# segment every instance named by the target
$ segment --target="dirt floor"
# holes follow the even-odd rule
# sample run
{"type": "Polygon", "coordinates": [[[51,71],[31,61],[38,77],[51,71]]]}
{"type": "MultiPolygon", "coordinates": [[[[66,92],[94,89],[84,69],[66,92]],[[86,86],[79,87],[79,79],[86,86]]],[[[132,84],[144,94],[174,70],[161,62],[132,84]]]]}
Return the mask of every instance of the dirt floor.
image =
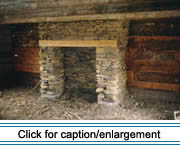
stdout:
{"type": "Polygon", "coordinates": [[[29,119],[38,120],[166,120],[173,119],[173,111],[180,109],[178,104],[164,102],[152,103],[148,103],[133,101],[133,104],[126,106],[119,105],[115,107],[110,107],[99,105],[96,103],[89,102],[86,98],[86,96],[79,96],[75,94],[65,94],[61,99],[52,101],[40,98],[40,94],[38,90],[31,92],[31,88],[24,88],[20,87],[16,88],[7,89],[3,90],[2,96],[0,98],[0,119],[5,120],[24,120],[22,119],[31,120],[29,119]]]}

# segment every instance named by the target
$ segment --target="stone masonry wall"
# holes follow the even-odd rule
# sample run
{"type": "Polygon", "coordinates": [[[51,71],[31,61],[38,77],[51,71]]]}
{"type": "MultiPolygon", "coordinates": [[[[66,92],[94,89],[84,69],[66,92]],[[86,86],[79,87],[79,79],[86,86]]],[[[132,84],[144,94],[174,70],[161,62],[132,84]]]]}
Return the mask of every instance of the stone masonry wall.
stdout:
{"type": "Polygon", "coordinates": [[[123,103],[127,92],[126,89],[126,79],[127,81],[126,74],[125,55],[125,50],[121,50],[118,48],[97,48],[96,51],[96,65],[97,87],[96,91],[98,94],[98,103],[103,104],[107,104],[111,105],[121,103],[123,103]]]}
{"type": "Polygon", "coordinates": [[[40,36],[40,40],[114,40],[119,39],[124,31],[128,26],[129,25],[127,21],[123,22],[120,21],[102,20],[98,21],[90,21],[70,22],[50,23],[41,23],[39,24],[40,36]]]}
{"type": "MultiPolygon", "coordinates": [[[[119,21],[104,20],[100,21],[82,21],[78,22],[44,23],[40,23],[39,26],[40,36],[40,40],[118,40],[118,48],[98,48],[97,46],[96,53],[96,78],[97,84],[98,102],[101,103],[105,102],[112,104],[119,102],[119,100],[123,100],[126,89],[126,72],[125,61],[124,57],[128,39],[128,35],[129,23],[128,21],[121,22],[119,21]]],[[[64,52],[67,57],[65,64],[65,74],[67,77],[65,88],[71,87],[68,83],[68,79],[72,77],[76,82],[76,78],[80,77],[80,73],[75,79],[75,74],[67,72],[70,68],[68,70],[67,66],[72,66],[68,64],[68,60],[72,58],[72,61],[78,57],[78,51],[73,50],[64,52]],[[74,55],[71,58],[70,55],[74,55]],[[77,52],[76,54],[73,52],[77,52]]],[[[77,71],[79,67],[80,68],[84,69],[81,62],[76,62],[73,66],[76,65],[77,71]]],[[[85,83],[83,85],[88,81],[88,77],[86,80],[83,78],[85,83]]],[[[80,54],[79,56],[80,60],[82,58],[80,54]]],[[[82,60],[83,64],[86,62],[82,60]]],[[[89,50],[88,48],[83,50],[89,50]]],[[[81,84],[80,81],[77,83],[81,84]]],[[[71,79],[71,83],[73,80],[71,79]]],[[[88,74],[88,69],[87,72],[88,74]]]]}
{"type": "Polygon", "coordinates": [[[47,47],[43,48],[41,46],[40,55],[40,64],[41,64],[40,68],[41,82],[41,97],[44,98],[56,98],[62,95],[64,91],[64,67],[63,63],[64,55],[60,49],[58,48],[51,48],[47,47]]]}

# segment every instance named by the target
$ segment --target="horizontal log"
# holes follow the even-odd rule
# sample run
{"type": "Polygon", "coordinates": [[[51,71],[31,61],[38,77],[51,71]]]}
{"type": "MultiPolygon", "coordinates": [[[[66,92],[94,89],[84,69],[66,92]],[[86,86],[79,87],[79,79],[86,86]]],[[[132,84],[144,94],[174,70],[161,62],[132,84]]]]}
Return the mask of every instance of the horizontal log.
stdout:
{"type": "MultiPolygon", "coordinates": [[[[52,5],[50,6],[53,7],[57,7],[57,5],[64,6],[76,6],[80,5],[84,4],[82,5],[99,4],[104,4],[113,3],[115,4],[120,3],[122,5],[129,5],[143,3],[141,4],[156,2],[162,2],[160,3],[165,2],[163,3],[171,2],[175,2],[178,0],[145,0],[147,1],[141,0],[115,0],[111,1],[107,0],[90,0],[92,1],[86,0],[78,0],[74,1],[70,0],[52,0],[49,2],[46,0],[41,0],[41,3],[39,4],[42,4],[41,7],[46,6],[52,5]]],[[[27,3],[31,5],[33,4],[37,4],[35,3],[39,1],[37,0],[15,0],[17,1],[9,0],[1,0],[0,6],[6,5],[10,5],[25,4],[27,3]]],[[[27,7],[29,7],[28,5],[27,7]]]]}
{"type": "Polygon", "coordinates": [[[179,0],[112,0],[90,0],[92,1],[86,0],[74,0],[76,1],[68,0],[51,0],[49,1],[45,0],[41,0],[41,2],[38,1],[40,0],[18,0],[14,1],[10,0],[6,0],[5,2],[1,0],[0,7],[0,13],[5,14],[13,14],[18,14],[24,12],[25,15],[31,11],[32,15],[33,13],[42,12],[54,12],[58,10],[56,9],[61,9],[61,10],[58,14],[64,15],[68,15],[72,13],[75,14],[80,14],[78,13],[84,14],[85,12],[87,13],[100,12],[104,11],[106,13],[111,13],[113,12],[113,8],[115,9],[114,11],[121,12],[133,11],[137,10],[141,11],[150,10],[166,10],[178,8],[179,0]],[[65,13],[67,14],[63,14],[63,12],[65,13]]]}
{"type": "Polygon", "coordinates": [[[158,73],[154,73],[140,72],[136,72],[135,75],[135,79],[136,81],[151,82],[165,83],[172,84],[180,84],[180,74],[170,74],[158,73]]]}
{"type": "Polygon", "coordinates": [[[180,73],[180,62],[178,61],[172,60],[162,61],[158,60],[156,61],[150,60],[136,60],[132,61],[127,61],[127,70],[128,70],[136,72],[140,71],[141,72],[155,72],[167,74],[175,74],[180,73]]]}
{"type": "Polygon", "coordinates": [[[129,39],[133,39],[137,41],[150,40],[162,40],[166,41],[171,40],[176,40],[180,41],[180,37],[176,36],[139,36],[135,35],[133,36],[129,36],[128,35],[129,39]]]}
{"type": "Polygon", "coordinates": [[[177,52],[176,55],[176,60],[180,61],[180,52],[177,52]]]}
{"type": "Polygon", "coordinates": [[[14,54],[16,54],[20,56],[33,57],[39,57],[39,53],[40,49],[38,48],[15,48],[14,50],[14,54]]]}
{"type": "Polygon", "coordinates": [[[131,81],[129,80],[134,81],[134,71],[127,71],[127,77],[128,81],[131,81]]]}
{"type": "Polygon", "coordinates": [[[40,58],[38,57],[30,57],[32,58],[28,57],[14,57],[14,64],[23,64],[27,65],[25,64],[39,65],[39,62],[40,58]]]}
{"type": "Polygon", "coordinates": [[[138,81],[153,82],[168,83],[180,84],[180,73],[165,73],[149,72],[139,72],[131,71],[127,71],[127,77],[128,81],[138,81]]]}
{"type": "Polygon", "coordinates": [[[178,91],[180,90],[180,86],[179,84],[175,84],[161,83],[151,82],[147,82],[131,81],[127,81],[128,88],[129,87],[134,87],[138,88],[151,89],[159,90],[174,91],[178,91]]]}
{"type": "Polygon", "coordinates": [[[129,63],[127,63],[128,67],[129,65],[132,66],[136,66],[134,65],[139,66],[152,66],[156,67],[155,66],[160,68],[163,67],[170,67],[178,69],[180,69],[180,62],[178,61],[173,60],[169,60],[161,61],[163,60],[158,60],[144,59],[146,60],[142,59],[143,60],[136,59],[138,60],[134,60],[129,63]]]}
{"type": "Polygon", "coordinates": [[[142,49],[147,49],[145,50],[154,49],[171,50],[180,50],[180,37],[172,36],[129,36],[129,41],[128,46],[129,48],[142,49]]]}
{"type": "Polygon", "coordinates": [[[180,18],[169,18],[167,19],[159,19],[137,20],[131,21],[130,29],[129,34],[130,35],[148,36],[180,36],[180,30],[177,28],[180,28],[180,18]]]}
{"type": "Polygon", "coordinates": [[[115,20],[126,20],[124,19],[133,20],[150,19],[169,18],[173,18],[180,17],[180,10],[173,10],[169,11],[159,11],[141,12],[136,12],[130,13],[132,12],[126,13],[120,13],[102,14],[86,14],[82,15],[78,14],[79,15],[64,16],[42,17],[44,16],[34,17],[36,16],[26,17],[14,17],[14,16],[11,18],[7,17],[2,19],[0,19],[0,24],[6,24],[25,23],[30,23],[49,22],[67,22],[74,21],[93,20],[108,20],[106,19],[115,20]]]}
{"type": "Polygon", "coordinates": [[[129,87],[128,90],[128,91],[131,96],[135,96],[137,100],[143,101],[144,102],[148,102],[157,103],[157,101],[169,102],[180,103],[180,99],[179,99],[180,97],[179,92],[169,91],[160,90],[156,90],[156,91],[148,89],[145,89],[141,88],[143,89],[133,87],[129,87]]]}
{"type": "Polygon", "coordinates": [[[36,73],[40,73],[40,65],[29,65],[21,64],[18,64],[14,65],[15,70],[21,72],[19,71],[24,72],[29,72],[36,73]]]}
{"type": "Polygon", "coordinates": [[[175,74],[180,73],[180,69],[176,67],[174,67],[168,66],[170,67],[166,66],[161,67],[153,66],[144,66],[134,65],[130,65],[132,66],[127,66],[127,70],[131,71],[135,71],[138,72],[136,71],[145,72],[155,72],[160,73],[171,74],[175,74]]]}
{"type": "Polygon", "coordinates": [[[100,41],[96,40],[79,40],[65,41],[61,40],[63,41],[47,40],[40,40],[39,42],[39,46],[44,47],[117,47],[118,45],[116,40],[98,40],[100,41]]]}
{"type": "Polygon", "coordinates": [[[148,60],[146,59],[151,60],[161,60],[159,61],[174,60],[174,61],[177,60],[178,62],[178,56],[180,53],[180,51],[174,50],[159,50],[161,49],[157,50],[156,49],[154,50],[153,50],[149,49],[151,50],[137,49],[130,48],[127,50],[126,57],[128,63],[129,61],[129,63],[134,60],[148,60]]]}

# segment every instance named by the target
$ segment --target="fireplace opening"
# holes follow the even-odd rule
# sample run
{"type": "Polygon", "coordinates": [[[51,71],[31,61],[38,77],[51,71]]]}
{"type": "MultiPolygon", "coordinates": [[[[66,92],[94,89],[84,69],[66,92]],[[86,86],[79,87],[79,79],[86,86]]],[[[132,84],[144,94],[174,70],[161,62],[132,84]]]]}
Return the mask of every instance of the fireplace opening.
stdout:
{"type": "Polygon", "coordinates": [[[75,99],[81,97],[84,99],[85,99],[90,102],[95,102],[97,101],[96,88],[96,48],[94,47],[67,47],[65,48],[61,48],[58,50],[62,50],[64,54],[64,59],[63,64],[64,62],[65,82],[65,93],[69,95],[71,97],[69,98],[75,99]]]}

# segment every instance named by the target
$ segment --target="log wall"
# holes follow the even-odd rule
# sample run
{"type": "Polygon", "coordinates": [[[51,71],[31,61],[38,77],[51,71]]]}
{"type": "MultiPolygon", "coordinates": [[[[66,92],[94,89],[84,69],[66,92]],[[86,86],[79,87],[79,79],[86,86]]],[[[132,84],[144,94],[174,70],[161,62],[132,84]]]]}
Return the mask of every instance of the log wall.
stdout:
{"type": "Polygon", "coordinates": [[[13,65],[16,72],[18,82],[24,84],[32,85],[36,84],[39,80],[40,78],[39,74],[40,70],[39,59],[39,47],[38,43],[39,41],[39,37],[38,33],[37,24],[18,24],[14,25],[11,25],[12,38],[13,44],[13,52],[14,56],[13,61],[13,65]]]}
{"type": "MultiPolygon", "coordinates": [[[[52,18],[61,17],[76,16],[81,15],[81,18],[83,15],[106,14],[112,14],[128,12],[145,12],[168,10],[176,10],[180,9],[180,4],[179,0],[97,0],[90,0],[92,1],[86,0],[47,0],[40,0],[42,1],[36,0],[18,0],[14,1],[10,0],[1,0],[0,3],[0,23],[9,23],[9,24],[13,23],[40,22],[47,22],[52,18]]],[[[146,17],[145,15],[144,13],[144,17],[146,17]]]]}
{"type": "MultiPolygon", "coordinates": [[[[128,80],[128,84],[127,82],[129,88],[138,88],[142,90],[157,90],[153,93],[150,93],[149,96],[153,98],[156,92],[157,91],[165,91],[172,92],[176,94],[172,99],[178,99],[177,95],[180,90],[180,31],[179,29],[180,25],[180,19],[179,18],[173,19],[150,20],[134,21],[131,23],[128,49],[126,57],[127,70],[128,80]]],[[[166,98],[162,94],[159,98],[166,98]]]]}

